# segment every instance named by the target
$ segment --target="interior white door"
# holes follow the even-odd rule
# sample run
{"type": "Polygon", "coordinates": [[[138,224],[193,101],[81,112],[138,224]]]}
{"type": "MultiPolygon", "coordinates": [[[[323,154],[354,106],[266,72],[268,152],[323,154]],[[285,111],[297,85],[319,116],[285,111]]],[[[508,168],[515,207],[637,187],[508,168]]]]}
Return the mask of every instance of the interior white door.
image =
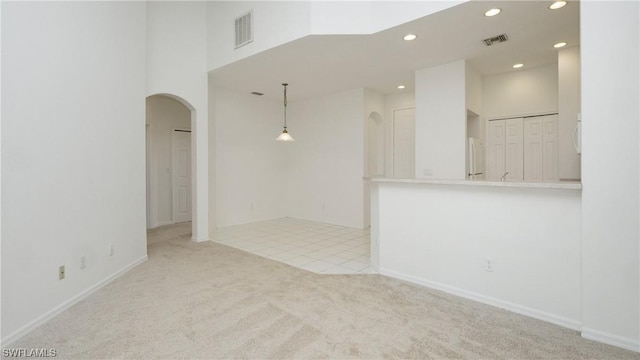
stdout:
{"type": "Polygon", "coordinates": [[[415,178],[415,108],[395,110],[393,120],[393,174],[395,178],[415,178]]]}
{"type": "Polygon", "coordinates": [[[558,123],[558,115],[547,115],[542,117],[541,116],[543,136],[542,134],[543,147],[542,149],[543,165],[543,180],[548,182],[559,181],[559,168],[558,123]]]}
{"type": "Polygon", "coordinates": [[[486,150],[487,154],[486,169],[486,179],[491,180],[498,180],[505,173],[505,120],[495,120],[493,121],[489,121],[487,125],[487,141],[486,150]]]}
{"type": "Polygon", "coordinates": [[[175,130],[172,137],[173,151],[173,219],[174,223],[189,221],[191,220],[191,132],[186,130],[175,130]]]}
{"type": "Polygon", "coordinates": [[[511,181],[523,181],[523,118],[516,118],[514,119],[507,119],[505,126],[505,139],[506,143],[505,150],[505,172],[509,172],[504,179],[511,181]]]}
{"type": "Polygon", "coordinates": [[[532,117],[524,120],[524,181],[538,182],[543,180],[543,153],[542,149],[543,145],[543,122],[541,117],[532,117]]]}

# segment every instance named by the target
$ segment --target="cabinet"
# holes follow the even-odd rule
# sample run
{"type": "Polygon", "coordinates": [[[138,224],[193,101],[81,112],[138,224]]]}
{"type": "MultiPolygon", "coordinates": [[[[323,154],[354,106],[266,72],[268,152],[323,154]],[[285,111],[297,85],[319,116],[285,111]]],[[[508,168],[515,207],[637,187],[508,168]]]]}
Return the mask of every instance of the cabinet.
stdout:
{"type": "Polygon", "coordinates": [[[489,120],[487,127],[487,180],[498,180],[508,172],[504,180],[513,181],[542,182],[551,182],[558,181],[558,117],[556,113],[551,115],[535,116],[495,120],[489,120]]]}

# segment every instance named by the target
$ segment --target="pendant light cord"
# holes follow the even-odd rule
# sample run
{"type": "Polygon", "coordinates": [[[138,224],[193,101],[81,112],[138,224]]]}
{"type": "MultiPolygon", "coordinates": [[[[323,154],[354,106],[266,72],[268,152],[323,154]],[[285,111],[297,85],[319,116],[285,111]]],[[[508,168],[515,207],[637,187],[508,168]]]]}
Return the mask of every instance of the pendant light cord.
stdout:
{"type": "Polygon", "coordinates": [[[286,117],[287,99],[287,88],[288,84],[287,83],[283,83],[284,91],[284,128],[285,132],[287,128],[286,122],[287,116],[286,117]]]}

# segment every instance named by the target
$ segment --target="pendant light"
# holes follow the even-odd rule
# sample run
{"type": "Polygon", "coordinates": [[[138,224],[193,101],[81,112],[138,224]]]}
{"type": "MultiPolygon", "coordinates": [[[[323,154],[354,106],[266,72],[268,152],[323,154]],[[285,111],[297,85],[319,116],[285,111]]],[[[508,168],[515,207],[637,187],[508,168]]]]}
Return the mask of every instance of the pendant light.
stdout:
{"type": "Polygon", "coordinates": [[[288,133],[287,129],[286,120],[287,95],[287,88],[288,84],[287,83],[283,83],[284,93],[284,125],[282,133],[280,134],[276,140],[277,141],[287,142],[291,141],[295,141],[292,136],[288,133]]]}

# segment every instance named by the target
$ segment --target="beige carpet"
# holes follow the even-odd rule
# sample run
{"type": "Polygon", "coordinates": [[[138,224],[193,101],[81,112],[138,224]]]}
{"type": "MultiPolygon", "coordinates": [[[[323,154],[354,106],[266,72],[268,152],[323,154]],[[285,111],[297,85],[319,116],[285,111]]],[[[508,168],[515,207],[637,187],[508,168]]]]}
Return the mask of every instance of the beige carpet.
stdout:
{"type": "Polygon", "coordinates": [[[197,243],[190,242],[190,223],[149,231],[149,260],[12,345],[16,347],[57,349],[59,358],[90,359],[111,358],[115,359],[276,358],[331,358],[500,359],[640,359],[639,354],[582,339],[577,332],[487,306],[378,275],[319,275],[211,242],[197,243]]]}

